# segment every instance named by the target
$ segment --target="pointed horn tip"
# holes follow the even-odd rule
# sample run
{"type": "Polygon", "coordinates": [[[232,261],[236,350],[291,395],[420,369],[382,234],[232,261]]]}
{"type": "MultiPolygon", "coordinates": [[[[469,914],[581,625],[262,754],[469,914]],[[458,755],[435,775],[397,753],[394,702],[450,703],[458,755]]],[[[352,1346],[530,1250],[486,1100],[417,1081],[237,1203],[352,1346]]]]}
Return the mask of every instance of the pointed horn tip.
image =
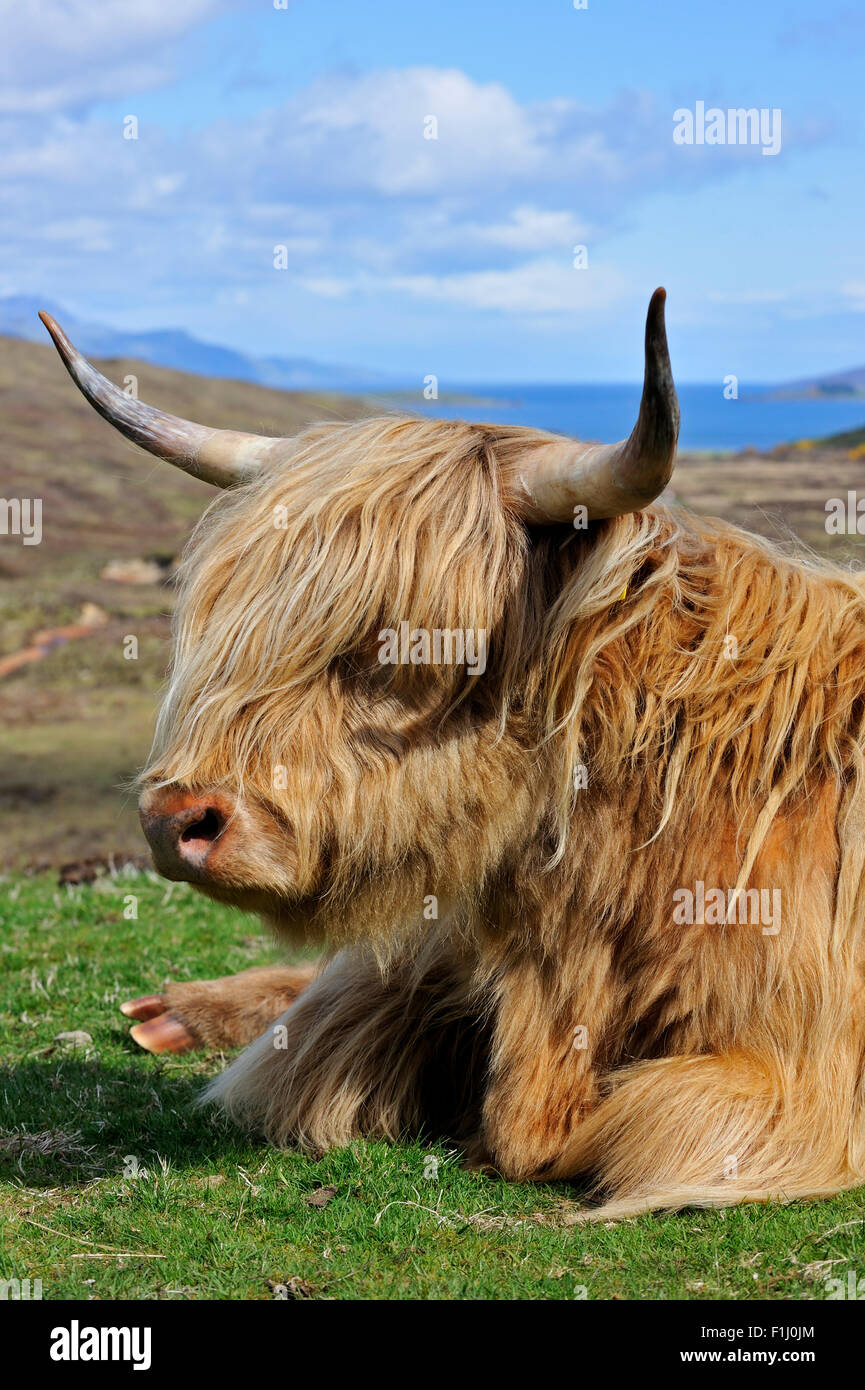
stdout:
{"type": "Polygon", "coordinates": [[[667,295],[665,288],[659,286],[651,297],[647,313],[647,329],[658,328],[664,329],[665,325],[665,306],[667,295]]]}
{"type": "Polygon", "coordinates": [[[39,311],[38,316],[54,342],[59,349],[68,343],[66,336],[61,327],[51,315],[45,311],[39,311]]]}

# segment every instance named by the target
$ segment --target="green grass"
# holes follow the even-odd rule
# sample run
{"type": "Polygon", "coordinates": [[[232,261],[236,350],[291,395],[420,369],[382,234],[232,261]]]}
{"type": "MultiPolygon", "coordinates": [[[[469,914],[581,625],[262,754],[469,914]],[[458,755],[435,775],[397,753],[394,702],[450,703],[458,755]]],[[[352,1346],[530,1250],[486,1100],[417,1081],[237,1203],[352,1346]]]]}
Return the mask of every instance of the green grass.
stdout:
{"type": "Polygon", "coordinates": [[[454,1152],[439,1144],[356,1144],[320,1158],[270,1150],[194,1102],[204,1080],[224,1063],[221,1057],[153,1058],[131,1044],[117,1004],[124,998],[153,990],[167,979],[219,975],[268,958],[255,921],[149,875],[118,876],[86,888],[58,890],[52,876],[0,880],[0,951],[4,963],[0,1030],[0,1278],[41,1279],[45,1299],[184,1298],[271,1299],[278,1284],[292,1297],[386,1299],[574,1299],[583,1287],[588,1299],[806,1299],[826,1297],[824,1278],[864,1271],[865,1193],[846,1194],[833,1201],[646,1217],[614,1226],[581,1228],[568,1223],[580,1195],[566,1186],[509,1185],[462,1169],[454,1152]],[[83,1048],[53,1042],[57,1034],[77,1029],[92,1035],[83,1048]],[[306,1200],[317,1188],[333,1185],[338,1193],[320,1210],[306,1200]],[[123,918],[128,894],[137,899],[138,920],[123,918]]]}

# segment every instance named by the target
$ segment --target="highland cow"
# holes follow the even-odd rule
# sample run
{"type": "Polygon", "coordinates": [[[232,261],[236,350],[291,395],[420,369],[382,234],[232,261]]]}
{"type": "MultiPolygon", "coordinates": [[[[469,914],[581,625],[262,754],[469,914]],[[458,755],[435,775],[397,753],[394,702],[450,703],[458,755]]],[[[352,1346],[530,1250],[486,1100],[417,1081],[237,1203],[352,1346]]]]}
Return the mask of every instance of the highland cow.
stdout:
{"type": "Polygon", "coordinates": [[[152,1051],[252,1043],[210,1087],[210,1098],[279,1145],[337,1146],[356,1138],[444,1133],[507,1179],[584,1179],[605,1202],[594,1215],[834,1193],[865,1179],[865,959],[865,578],[657,501],[673,470],[679,420],[658,290],[648,312],[643,396],[636,428],[623,444],[589,446],[531,429],[389,417],[314,428],[289,441],[202,428],[130,400],[87,365],[48,316],[42,316],[72,377],[96,409],[133,442],[224,490],[197,526],[182,567],[170,681],[142,785],[141,818],[158,870],[220,901],[258,912],[285,941],[325,945],[321,968],[256,970],[220,980],[174,986],[126,1005],[136,1040],[152,1051]],[[486,665],[378,660],[382,633],[485,632],[486,665]]]}

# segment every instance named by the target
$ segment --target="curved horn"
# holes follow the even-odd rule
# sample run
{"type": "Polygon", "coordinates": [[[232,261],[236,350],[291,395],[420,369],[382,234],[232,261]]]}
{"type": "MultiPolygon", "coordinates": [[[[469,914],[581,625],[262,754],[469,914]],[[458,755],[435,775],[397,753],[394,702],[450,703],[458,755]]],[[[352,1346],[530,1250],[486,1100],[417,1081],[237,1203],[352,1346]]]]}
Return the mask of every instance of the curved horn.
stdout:
{"type": "Polygon", "coordinates": [[[62,330],[49,314],[40,311],[39,316],[49,333],[70,376],[94,409],[122,434],[151,453],[177,466],[193,476],[222,488],[237,486],[255,477],[275,446],[283,441],[256,435],[224,430],[214,430],[159,411],[126,395],[91,366],[70,342],[62,330]]]}
{"type": "Polygon", "coordinates": [[[644,508],[662,492],[673,473],[680,417],[668,352],[664,316],[666,291],[661,287],[654,292],[648,310],[645,335],[645,369],[642,397],[637,423],[628,439],[613,445],[575,445],[571,440],[541,445],[519,461],[519,475],[525,495],[520,508],[525,519],[534,522],[573,521],[575,506],[585,505],[589,520],[614,517],[644,508]]]}

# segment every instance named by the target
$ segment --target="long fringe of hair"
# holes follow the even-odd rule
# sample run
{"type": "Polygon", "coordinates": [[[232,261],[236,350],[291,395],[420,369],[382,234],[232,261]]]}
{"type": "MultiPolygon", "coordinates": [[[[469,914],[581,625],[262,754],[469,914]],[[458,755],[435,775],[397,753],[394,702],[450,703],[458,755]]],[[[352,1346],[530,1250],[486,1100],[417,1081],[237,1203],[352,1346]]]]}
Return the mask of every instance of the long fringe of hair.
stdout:
{"type": "MultiPolygon", "coordinates": [[[[574,768],[584,763],[595,786],[615,786],[638,770],[656,792],[656,837],[677,813],[723,783],[735,816],[751,829],[742,853],[741,883],[782,805],[818,777],[860,782],[865,742],[865,579],[721,524],[657,506],[580,531],[560,526],[526,532],[513,501],[520,458],[549,438],[538,431],[389,417],[356,424],[321,426],[300,435],[288,466],[214,502],[195,532],[182,569],[170,686],[160,716],[148,779],[196,786],[228,783],[290,821],[297,842],[300,880],[310,885],[324,858],[347,894],[378,855],[398,867],[408,852],[393,824],[386,830],[382,799],[401,792],[395,768],[405,750],[428,747],[424,775],[442,780],[441,807],[454,803],[470,755],[477,787],[480,758],[502,756],[501,770],[531,785],[553,866],[566,852],[574,805],[574,768]],[[475,677],[459,666],[380,665],[376,655],[381,630],[411,628],[485,629],[489,643],[487,670],[475,677]],[[290,769],[289,789],[274,787],[273,768],[290,769]]],[[[502,831],[471,844],[479,878],[502,853],[502,831]]],[[[427,860],[441,853],[447,810],[432,807],[427,860]]]]}

